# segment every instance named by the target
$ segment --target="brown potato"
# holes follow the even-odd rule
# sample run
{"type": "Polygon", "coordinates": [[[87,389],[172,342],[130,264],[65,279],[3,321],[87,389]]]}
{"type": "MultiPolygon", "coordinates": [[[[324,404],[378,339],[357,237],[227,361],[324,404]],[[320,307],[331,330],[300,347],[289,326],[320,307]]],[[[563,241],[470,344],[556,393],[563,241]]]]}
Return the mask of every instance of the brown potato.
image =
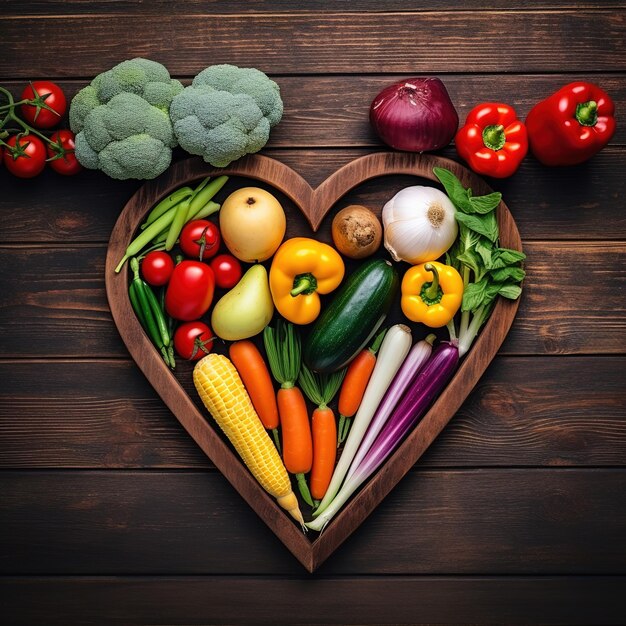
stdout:
{"type": "Polygon", "coordinates": [[[349,258],[360,259],[370,256],[376,252],[381,245],[383,232],[381,223],[373,212],[364,206],[356,205],[350,205],[338,212],[332,221],[332,236],[335,246],[340,253],[349,258]]]}

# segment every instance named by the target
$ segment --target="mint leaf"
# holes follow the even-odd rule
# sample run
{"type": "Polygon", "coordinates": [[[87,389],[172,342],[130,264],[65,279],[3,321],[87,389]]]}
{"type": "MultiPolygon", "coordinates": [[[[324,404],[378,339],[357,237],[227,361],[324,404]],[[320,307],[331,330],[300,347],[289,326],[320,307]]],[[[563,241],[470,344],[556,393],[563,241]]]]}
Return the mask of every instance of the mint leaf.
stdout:
{"type": "Polygon", "coordinates": [[[515,284],[506,284],[501,286],[498,293],[502,296],[509,299],[517,299],[520,295],[522,290],[520,286],[515,284]]]}
{"type": "Polygon", "coordinates": [[[459,209],[464,211],[470,208],[470,203],[468,193],[458,178],[451,172],[444,168],[434,167],[433,171],[443,186],[448,196],[454,205],[459,209]]]}
{"type": "Polygon", "coordinates": [[[464,252],[456,257],[459,262],[462,263],[471,269],[478,276],[483,273],[483,263],[481,258],[474,250],[470,249],[466,249],[464,252]]]}
{"type": "Polygon", "coordinates": [[[477,282],[468,284],[464,291],[462,302],[462,311],[473,311],[480,307],[483,303],[487,294],[487,289],[489,285],[489,279],[486,277],[477,282]]]}
{"type": "Polygon", "coordinates": [[[488,269],[495,269],[507,267],[518,263],[524,260],[526,256],[524,253],[514,250],[503,248],[495,248],[492,252],[492,259],[488,269]]]}
{"type": "Polygon", "coordinates": [[[505,282],[508,280],[511,280],[515,282],[520,282],[525,278],[526,273],[521,267],[507,267],[496,269],[490,271],[490,275],[493,280],[500,283],[505,282]]]}
{"type": "Polygon", "coordinates": [[[485,214],[494,210],[500,203],[502,196],[501,192],[494,192],[490,194],[482,196],[469,197],[469,203],[473,213],[485,214]]]}
{"type": "Polygon", "coordinates": [[[483,215],[470,215],[457,211],[455,215],[457,222],[461,223],[471,230],[486,237],[486,238],[495,243],[498,239],[499,233],[497,221],[494,213],[493,212],[483,215]]]}
{"type": "Polygon", "coordinates": [[[491,242],[487,242],[481,237],[475,246],[476,251],[481,257],[484,265],[487,269],[491,269],[492,265],[492,252],[494,248],[491,242]]]}

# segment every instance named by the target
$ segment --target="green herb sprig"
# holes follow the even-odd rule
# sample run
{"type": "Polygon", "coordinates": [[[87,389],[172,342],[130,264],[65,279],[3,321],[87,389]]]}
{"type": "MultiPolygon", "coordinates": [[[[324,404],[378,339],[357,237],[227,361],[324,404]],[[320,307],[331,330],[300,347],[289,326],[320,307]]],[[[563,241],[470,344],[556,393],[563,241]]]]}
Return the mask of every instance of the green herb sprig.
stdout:
{"type": "MultiPolygon", "coordinates": [[[[501,193],[495,192],[482,196],[473,196],[471,188],[465,188],[459,179],[449,170],[437,167],[433,170],[457,210],[455,216],[459,226],[459,235],[455,243],[446,255],[446,263],[453,266],[463,276],[464,288],[458,337],[460,357],[468,351],[479,330],[489,317],[498,295],[511,299],[517,299],[521,293],[521,282],[526,274],[520,264],[527,256],[520,251],[499,247],[499,230],[495,211],[501,200],[501,193]]],[[[449,328],[452,337],[456,338],[456,330],[452,321],[449,328]]]]}

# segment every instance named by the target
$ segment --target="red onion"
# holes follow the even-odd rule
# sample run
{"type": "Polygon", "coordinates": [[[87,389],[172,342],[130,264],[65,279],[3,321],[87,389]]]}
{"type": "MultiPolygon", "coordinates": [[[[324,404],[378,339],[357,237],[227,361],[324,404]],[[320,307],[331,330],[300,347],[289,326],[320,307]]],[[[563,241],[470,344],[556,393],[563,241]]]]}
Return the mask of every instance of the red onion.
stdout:
{"type": "Polygon", "coordinates": [[[418,77],[407,79],[389,86],[382,90],[373,101],[370,110],[370,121],[380,138],[394,149],[417,152],[435,150],[449,144],[457,131],[459,118],[442,81],[433,77],[423,78],[418,77]]]}

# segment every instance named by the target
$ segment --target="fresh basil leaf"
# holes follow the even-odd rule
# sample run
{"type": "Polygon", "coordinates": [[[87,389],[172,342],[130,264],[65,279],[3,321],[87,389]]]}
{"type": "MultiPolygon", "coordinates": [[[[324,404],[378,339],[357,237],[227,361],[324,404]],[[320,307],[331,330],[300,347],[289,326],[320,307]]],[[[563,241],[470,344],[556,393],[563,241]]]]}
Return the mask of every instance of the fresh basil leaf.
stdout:
{"type": "Polygon", "coordinates": [[[434,167],[433,171],[443,186],[448,196],[454,205],[459,209],[463,211],[467,210],[470,206],[467,192],[460,180],[451,172],[444,168],[434,167]]]}
{"type": "Polygon", "coordinates": [[[472,249],[466,249],[464,252],[456,257],[458,261],[468,267],[478,276],[482,274],[484,269],[482,260],[480,256],[472,249]]]}
{"type": "Polygon", "coordinates": [[[483,264],[487,269],[491,269],[492,263],[492,252],[494,248],[491,242],[486,240],[481,237],[475,245],[475,249],[477,253],[482,257],[483,264]]]}
{"type": "Polygon", "coordinates": [[[494,192],[489,195],[469,197],[468,200],[473,213],[485,214],[494,210],[500,203],[502,196],[501,192],[494,192]]]}
{"type": "Polygon", "coordinates": [[[523,261],[527,257],[524,253],[516,250],[504,248],[498,248],[497,251],[498,251],[500,260],[506,264],[509,265],[523,261]]]}
{"type": "Polygon", "coordinates": [[[495,248],[492,252],[492,258],[489,269],[498,269],[514,265],[524,260],[526,256],[524,253],[514,250],[503,248],[495,248]]]}
{"type": "Polygon", "coordinates": [[[516,282],[520,282],[525,278],[526,272],[522,268],[509,266],[507,267],[495,269],[490,271],[490,275],[493,280],[497,282],[505,282],[509,280],[516,282]]]}
{"type": "Polygon", "coordinates": [[[497,221],[494,213],[492,212],[485,215],[470,215],[456,211],[456,218],[459,223],[463,224],[473,231],[486,237],[491,241],[495,243],[497,241],[499,233],[497,221]]]}
{"type": "Polygon", "coordinates": [[[504,297],[508,299],[512,299],[513,300],[517,299],[520,295],[522,290],[520,286],[516,284],[510,284],[508,283],[501,286],[498,293],[504,297]]]}
{"type": "Polygon", "coordinates": [[[486,277],[477,282],[469,283],[465,288],[462,301],[462,311],[474,311],[482,305],[486,295],[489,284],[489,279],[486,277]]]}

